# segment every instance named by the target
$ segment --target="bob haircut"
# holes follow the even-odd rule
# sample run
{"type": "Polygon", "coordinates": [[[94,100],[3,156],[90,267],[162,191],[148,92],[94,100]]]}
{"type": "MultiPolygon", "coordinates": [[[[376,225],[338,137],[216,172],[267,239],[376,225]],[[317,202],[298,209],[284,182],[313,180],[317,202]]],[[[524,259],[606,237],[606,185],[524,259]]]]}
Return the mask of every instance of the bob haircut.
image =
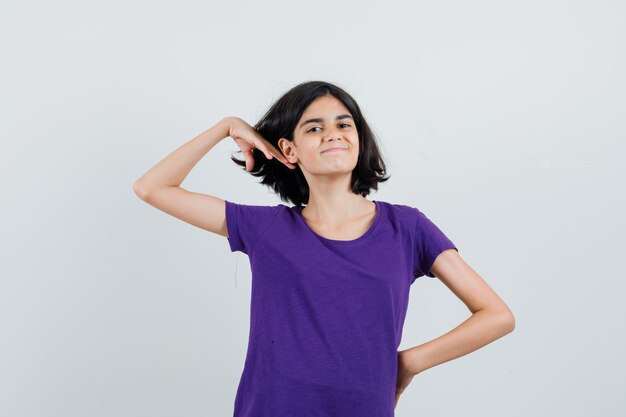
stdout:
{"type": "MultiPolygon", "coordinates": [[[[330,83],[321,81],[308,81],[293,87],[275,102],[260,120],[253,127],[256,132],[279,150],[278,141],[281,137],[293,141],[295,128],[307,107],[316,99],[330,94],[343,103],[352,115],[357,129],[359,142],[359,156],[351,178],[351,191],[366,197],[373,189],[378,191],[378,183],[386,181],[391,177],[386,176],[386,168],[378,147],[375,136],[364,118],[356,101],[343,89],[330,83]]],[[[308,204],[309,194],[309,186],[299,166],[294,169],[289,168],[275,158],[267,159],[262,151],[253,148],[254,167],[249,173],[254,176],[262,178],[261,184],[271,187],[283,201],[297,205],[308,204]]],[[[240,160],[231,156],[231,160],[245,169],[245,160],[240,160]]]]}

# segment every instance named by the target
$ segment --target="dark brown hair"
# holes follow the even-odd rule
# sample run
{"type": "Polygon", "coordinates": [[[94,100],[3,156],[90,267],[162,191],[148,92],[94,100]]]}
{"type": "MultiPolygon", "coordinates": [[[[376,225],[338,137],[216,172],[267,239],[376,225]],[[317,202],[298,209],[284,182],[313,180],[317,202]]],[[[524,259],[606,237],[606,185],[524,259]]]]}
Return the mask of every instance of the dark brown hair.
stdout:
{"type": "MultiPolygon", "coordinates": [[[[278,140],[282,137],[292,141],[295,128],[307,107],[317,98],[328,95],[332,95],[344,104],[353,117],[359,137],[359,157],[352,173],[351,184],[352,192],[366,196],[373,190],[378,190],[378,183],[386,181],[391,177],[386,176],[386,168],[377,144],[376,138],[362,114],[357,102],[343,89],[328,82],[318,81],[308,81],[293,87],[275,102],[265,114],[254,126],[255,131],[278,149],[278,140]]],[[[248,172],[254,176],[262,178],[261,184],[269,186],[280,196],[281,200],[297,205],[307,204],[309,197],[309,187],[299,166],[291,170],[275,158],[268,160],[263,153],[255,148],[252,153],[254,160],[254,169],[248,172]]],[[[245,169],[245,160],[240,160],[231,156],[231,160],[245,169]]]]}

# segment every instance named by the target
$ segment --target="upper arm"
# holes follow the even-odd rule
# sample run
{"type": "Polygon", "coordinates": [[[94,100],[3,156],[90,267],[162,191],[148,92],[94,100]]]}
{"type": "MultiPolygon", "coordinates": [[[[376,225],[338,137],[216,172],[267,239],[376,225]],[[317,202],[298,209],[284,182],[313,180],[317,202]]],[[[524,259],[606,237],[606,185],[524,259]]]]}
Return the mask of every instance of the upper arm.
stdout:
{"type": "Polygon", "coordinates": [[[231,251],[240,251],[249,255],[257,247],[267,231],[270,227],[281,209],[281,206],[259,205],[255,205],[236,203],[229,201],[225,201],[225,212],[228,231],[228,241],[231,251]]]}
{"type": "Polygon", "coordinates": [[[412,248],[413,256],[413,281],[417,278],[424,275],[434,278],[436,277],[431,270],[433,264],[438,255],[444,251],[450,249],[458,250],[456,246],[440,228],[436,225],[422,212],[418,209],[414,208],[413,213],[415,216],[415,230],[413,236],[413,244],[412,248]]]}
{"type": "Polygon", "coordinates": [[[466,262],[456,250],[444,250],[435,260],[432,266],[431,270],[468,308],[473,313],[482,309],[488,308],[494,311],[501,311],[505,314],[510,315],[513,319],[513,314],[502,300],[477,272],[466,262]]]}
{"type": "Polygon", "coordinates": [[[225,219],[225,200],[214,196],[189,191],[177,186],[159,188],[141,196],[142,200],[162,211],[188,223],[203,229],[228,238],[228,232],[225,219]]]}
{"type": "Polygon", "coordinates": [[[425,214],[417,210],[416,229],[414,239],[414,277],[425,275],[438,278],[465,304],[472,313],[487,308],[507,316],[514,322],[513,315],[506,305],[484,280],[463,260],[456,246],[439,227],[434,224],[425,214]]]}

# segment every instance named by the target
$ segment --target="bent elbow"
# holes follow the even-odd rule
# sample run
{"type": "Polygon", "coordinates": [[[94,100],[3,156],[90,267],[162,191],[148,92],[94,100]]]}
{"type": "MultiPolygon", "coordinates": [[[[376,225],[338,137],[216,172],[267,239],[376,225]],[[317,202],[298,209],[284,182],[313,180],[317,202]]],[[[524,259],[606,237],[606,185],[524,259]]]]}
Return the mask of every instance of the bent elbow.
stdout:
{"type": "Polygon", "coordinates": [[[504,326],[506,333],[507,334],[512,332],[515,328],[515,317],[512,312],[508,311],[505,315],[503,320],[504,322],[503,326],[504,326]]]}
{"type": "Polygon", "coordinates": [[[148,193],[148,192],[145,187],[142,186],[139,181],[136,181],[133,185],[133,192],[141,199],[145,201],[147,197],[148,193]]]}

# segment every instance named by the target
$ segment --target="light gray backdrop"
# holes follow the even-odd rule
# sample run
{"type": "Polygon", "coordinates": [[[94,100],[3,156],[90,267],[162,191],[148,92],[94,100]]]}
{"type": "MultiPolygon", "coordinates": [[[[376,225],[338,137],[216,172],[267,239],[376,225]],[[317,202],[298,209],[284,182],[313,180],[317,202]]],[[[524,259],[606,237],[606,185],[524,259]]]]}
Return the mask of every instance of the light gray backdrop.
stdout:
{"type": "MultiPolygon", "coordinates": [[[[419,374],[401,398],[396,416],[625,416],[625,281],[623,264],[625,224],[626,6],[618,1],[277,2],[144,2],[18,1],[0,1],[2,177],[0,291],[0,415],[8,417],[131,417],[230,416],[247,346],[251,276],[247,256],[230,252],[226,239],[187,224],[144,203],[132,191],[133,182],[160,159],[225,116],[236,115],[253,124],[281,94],[301,81],[319,79],[337,83],[356,97],[379,139],[392,179],[370,198],[420,207],[458,246],[461,254],[505,300],[516,316],[516,331],[482,349],[419,374]]],[[[228,137],[201,160],[182,185],[188,189],[248,204],[279,204],[279,199],[229,160],[237,145],[228,137]]],[[[447,332],[469,316],[469,310],[438,280],[422,276],[413,286],[401,350],[422,343],[447,332]]]]}

